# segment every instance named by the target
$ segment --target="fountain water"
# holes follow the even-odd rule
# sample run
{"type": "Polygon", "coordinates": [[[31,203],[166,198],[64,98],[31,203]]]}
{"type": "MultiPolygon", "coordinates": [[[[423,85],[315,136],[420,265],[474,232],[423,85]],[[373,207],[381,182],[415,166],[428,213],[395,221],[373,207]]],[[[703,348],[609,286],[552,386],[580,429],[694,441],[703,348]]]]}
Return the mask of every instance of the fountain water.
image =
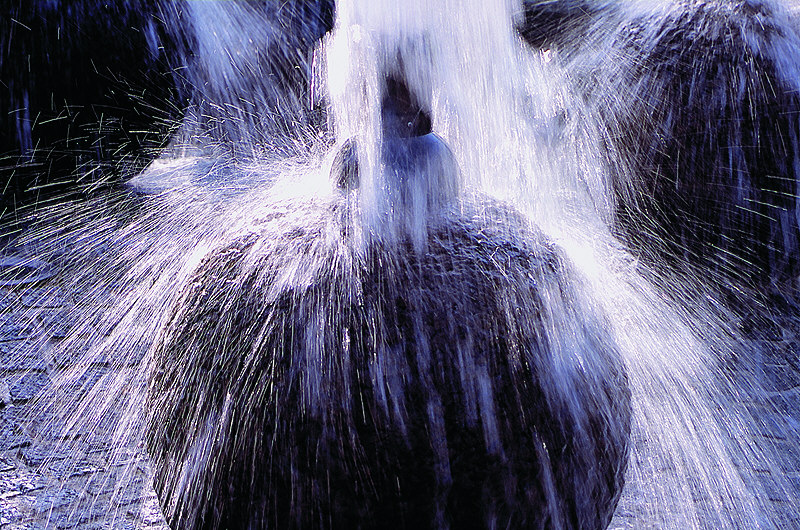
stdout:
{"type": "MultiPolygon", "coordinates": [[[[467,501],[447,516],[444,464],[449,464],[454,489],[469,472],[437,452],[435,427],[452,433],[452,406],[430,400],[440,374],[451,385],[466,421],[463,444],[486,448],[482,463],[499,445],[508,452],[496,477],[541,477],[548,466],[530,468],[523,462],[544,460],[542,448],[575,436],[575,447],[594,447],[605,466],[618,466],[626,444],[626,383],[632,396],[631,453],[624,495],[612,525],[669,528],[777,528],[792,524],[774,498],[796,505],[798,491],[784,472],[773,441],[761,435],[763,411],[775,415],[758,374],[730,368],[731,361],[764,353],[740,333],[735,314],[701,276],[675,274],[658,259],[639,261],[614,232],[619,203],[604,142],[617,125],[637,130],[619,109],[603,107],[572,83],[574,71],[617,71],[598,54],[587,59],[586,49],[556,43],[537,50],[524,44],[513,30],[525,17],[516,2],[407,2],[401,11],[394,2],[354,0],[337,4],[336,27],[313,56],[331,112],[331,133],[320,135],[315,120],[295,120],[306,134],[292,136],[285,154],[242,161],[229,157],[164,160],[148,173],[172,174],[180,184],[145,197],[126,189],[94,200],[44,208],[26,241],[36,256],[59,266],[61,283],[82,293],[72,317],[77,323],[57,347],[52,362],[59,376],[32,425],[41,434],[53,428],[82,433],[70,450],[92,450],[95,437],[111,441],[119,458],[145,440],[160,470],[155,472],[166,515],[186,526],[213,507],[183,510],[201,494],[196,481],[221,463],[219,452],[271,442],[280,448],[266,475],[299,495],[288,518],[299,521],[338,509],[380,518],[378,504],[346,505],[364,494],[358,487],[389,487],[373,470],[384,465],[388,477],[400,476],[399,464],[436,477],[425,505],[434,527],[469,516],[465,526],[504,522],[556,528],[606,524],[606,515],[584,505],[586,490],[542,489],[521,520],[503,511],[505,505],[522,506],[519,495],[495,483],[474,507],[467,501]],[[419,211],[402,200],[403,184],[384,154],[383,97],[387,72],[400,76],[425,109],[459,170],[449,176],[453,192],[419,211]],[[330,423],[286,423],[272,410],[239,421],[300,428],[282,438],[231,439],[231,425],[252,402],[234,402],[240,392],[276,404],[291,403],[311,416],[333,403],[330,423]],[[492,353],[494,364],[481,365],[474,348],[510,333],[516,329],[512,352],[537,345],[522,366],[537,366],[543,400],[518,389],[513,357],[492,353]],[[354,464],[344,498],[335,498],[329,486],[303,481],[313,461],[354,464]],[[358,163],[358,189],[337,189],[329,177],[336,153],[349,138],[358,163]],[[406,322],[377,295],[403,290],[411,308],[436,307],[442,322],[406,322]],[[533,421],[552,426],[533,436],[516,424],[539,399],[564,414],[533,421]],[[253,351],[282,351],[291,347],[305,355],[273,357],[274,365],[236,367],[253,351]],[[361,461],[338,439],[375,433],[361,461]],[[257,370],[301,375],[275,378],[269,390],[253,384],[257,370]],[[357,410],[341,403],[353,395],[365,395],[361,422],[345,417],[357,410]],[[291,449],[312,454],[312,439],[326,439],[325,454],[315,459],[295,457],[291,449]],[[413,364],[420,392],[408,391],[395,376],[409,373],[413,364]],[[425,447],[413,453],[386,432],[425,447]],[[207,346],[217,339],[227,341],[218,357],[207,346]],[[605,425],[606,445],[588,432],[605,425]],[[368,352],[380,350],[396,350],[371,363],[368,352]],[[332,363],[322,355],[324,346],[342,355],[332,363]],[[407,357],[414,348],[428,353],[411,362],[407,357]],[[377,258],[388,263],[383,269],[366,266],[377,258]],[[462,274],[457,281],[443,272],[448,267],[462,274]],[[258,331],[275,319],[272,335],[258,331]],[[67,410],[52,403],[76,403],[67,410]]],[[[620,6],[613,2],[590,2],[594,38],[604,35],[617,50],[621,27],[663,28],[665,23],[684,24],[674,13],[697,13],[714,21],[704,2],[661,1],[620,6]]],[[[768,6],[772,11],[744,12],[746,21],[770,20],[782,36],[777,47],[752,39],[789,79],[797,36],[778,2],[722,2],[727,6],[768,6]]],[[[569,483],[587,463],[581,450],[552,468],[554,484],[569,483]]],[[[241,512],[282,502],[269,496],[271,484],[256,483],[257,496],[233,506],[241,512]]],[[[196,29],[204,32],[210,9],[232,16],[240,7],[202,6],[193,4],[196,29]]],[[[613,507],[619,466],[610,482],[593,500],[613,507]]],[[[621,93],[624,83],[609,84],[616,93],[647,94],[647,76],[635,90],[621,93]]],[[[792,426],[774,426],[772,433],[791,441],[797,434],[792,426]]],[[[260,117],[249,115],[238,124],[260,127],[260,117]]],[[[631,57],[652,57],[631,44],[631,57]]],[[[256,517],[277,517],[276,511],[256,511],[256,517]]],[[[135,472],[122,465],[120,482],[135,472]]],[[[278,126],[269,141],[285,137],[278,126]]]]}

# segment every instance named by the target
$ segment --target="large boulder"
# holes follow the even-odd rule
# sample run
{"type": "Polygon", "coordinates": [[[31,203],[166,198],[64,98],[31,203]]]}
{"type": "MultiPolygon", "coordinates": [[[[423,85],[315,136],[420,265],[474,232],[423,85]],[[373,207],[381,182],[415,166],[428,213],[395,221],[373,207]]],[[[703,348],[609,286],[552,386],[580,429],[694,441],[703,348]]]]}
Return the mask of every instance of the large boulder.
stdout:
{"type": "Polygon", "coordinates": [[[90,190],[102,184],[126,179],[139,173],[170,142],[219,147],[238,156],[298,143],[323,129],[325,121],[320,99],[313,100],[311,86],[313,48],[333,23],[332,0],[269,2],[247,0],[212,2],[186,0],[109,2],[98,0],[11,0],[0,7],[0,194],[0,213],[53,194],[90,190]]]}
{"type": "Polygon", "coordinates": [[[502,204],[480,198],[465,200],[428,218],[424,246],[402,237],[385,240],[357,230],[359,217],[350,191],[328,198],[286,200],[265,207],[249,231],[209,252],[185,284],[151,353],[147,404],[146,439],[159,500],[171,527],[185,529],[302,528],[605,528],[612,516],[623,482],[628,455],[631,404],[624,368],[601,322],[576,295],[575,278],[560,252],[522,218],[502,204]]]}
{"type": "Polygon", "coordinates": [[[728,279],[741,280],[759,287],[777,283],[781,291],[792,287],[800,272],[800,242],[798,190],[800,171],[800,85],[796,76],[800,57],[800,36],[774,14],[768,2],[692,2],[689,8],[666,16],[652,32],[634,28],[620,41],[622,55],[628,50],[644,51],[630,63],[627,76],[631,106],[623,111],[615,104],[609,139],[617,126],[636,133],[614,140],[615,153],[626,167],[616,172],[615,186],[620,197],[619,218],[621,228],[644,254],[656,252],[685,259],[728,279]]]}
{"type": "Polygon", "coordinates": [[[569,109],[574,118],[583,112],[599,120],[598,134],[616,199],[616,229],[635,252],[654,265],[669,264],[675,271],[704,276],[704,282],[731,291],[737,298],[743,285],[780,294],[794,293],[800,272],[800,204],[798,198],[800,166],[800,34],[783,4],[768,0],[678,0],[654,3],[607,2],[602,0],[562,0],[558,2],[526,2],[527,16],[519,31],[534,45],[553,48],[583,101],[583,108],[569,109]],[[565,28],[569,37],[560,39],[557,28],[565,28]],[[533,24],[537,20],[555,21],[540,27],[533,24]]]}
{"type": "Polygon", "coordinates": [[[546,49],[572,50],[579,47],[584,43],[592,25],[599,19],[607,17],[611,12],[615,11],[613,2],[598,0],[525,0],[521,2],[522,11],[516,25],[519,35],[532,47],[546,49]]]}

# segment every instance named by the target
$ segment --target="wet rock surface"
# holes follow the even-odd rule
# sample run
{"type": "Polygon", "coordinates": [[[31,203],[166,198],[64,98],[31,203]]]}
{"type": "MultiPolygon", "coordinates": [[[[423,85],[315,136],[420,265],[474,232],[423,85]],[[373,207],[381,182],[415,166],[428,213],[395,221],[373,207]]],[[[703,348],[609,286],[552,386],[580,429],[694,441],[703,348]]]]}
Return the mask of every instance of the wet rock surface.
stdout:
{"type": "Polygon", "coordinates": [[[112,449],[111,433],[79,428],[71,440],[64,440],[61,425],[48,422],[46,417],[39,416],[36,423],[30,420],[35,396],[48,388],[61,371],[69,367],[69,360],[52,359],[53,346],[75,323],[68,318],[73,303],[68,293],[58,289],[58,276],[45,283],[0,290],[0,429],[0,529],[132,529],[167,530],[150,483],[146,460],[135,446],[127,449],[128,458],[121,458],[119,449],[112,449]]]}
{"type": "Polygon", "coordinates": [[[608,333],[582,305],[570,267],[557,248],[504,204],[481,198],[429,218],[425,249],[414,249],[411,239],[371,240],[364,248],[347,236],[355,230],[345,197],[328,201],[285,201],[265,210],[251,232],[208,253],[187,282],[154,349],[152,374],[148,386],[147,444],[159,497],[171,523],[179,529],[335,528],[604,528],[613,515],[626,468],[630,423],[630,393],[621,360],[608,333]]]}
{"type": "MultiPolygon", "coordinates": [[[[53,346],[59,339],[42,321],[51,318],[70,328],[78,324],[65,317],[81,295],[59,284],[59,275],[30,286],[0,288],[0,529],[78,528],[116,530],[168,530],[152,486],[150,467],[141,447],[127,447],[123,458],[118,447],[112,454],[112,434],[100,431],[77,433],[78,442],[65,448],[58,425],[32,424],[27,420],[33,406],[32,397],[70,365],[71,359],[53,359],[53,346]],[[39,318],[32,322],[30,310],[35,305],[39,318]]],[[[731,368],[732,374],[741,373],[741,387],[746,388],[755,376],[766,392],[758,399],[743,391],[738,398],[759,420],[754,441],[769,450],[774,459],[756,470],[754,479],[761,482],[767,502],[775,507],[776,519],[764,523],[766,528],[800,528],[800,517],[790,497],[800,491],[800,451],[797,440],[789,434],[800,429],[800,374],[795,363],[800,343],[800,325],[792,319],[787,319],[780,334],[759,340],[755,346],[761,357],[747,359],[753,366],[746,372],[731,368]],[[792,493],[776,485],[787,480],[796,488],[792,493]]],[[[642,476],[633,481],[630,473],[610,529],[671,528],[652,524],[654,520],[669,520],[668,516],[653,517],[656,510],[681,511],[681,505],[653,507],[647,489],[673,470],[638,461],[635,467],[642,476]]],[[[652,442],[634,433],[631,443],[637,455],[652,442]]],[[[96,378],[110,368],[98,365],[93,373],[96,378]]],[[[700,521],[698,528],[712,528],[713,524],[700,521]]]]}
{"type": "Polygon", "coordinates": [[[10,0],[0,7],[0,71],[4,80],[0,103],[0,183],[0,207],[12,211],[34,203],[46,194],[87,192],[95,186],[132,176],[154,159],[167,142],[183,116],[186,89],[176,70],[185,65],[174,57],[181,44],[169,29],[172,13],[169,3],[136,1],[126,2],[10,0]]]}
{"type": "MultiPolygon", "coordinates": [[[[661,18],[650,12],[624,20],[609,36],[604,25],[596,38],[590,30],[584,40],[588,53],[576,53],[569,67],[577,89],[585,91],[601,120],[611,178],[617,199],[617,227],[632,251],[656,266],[668,265],[680,271],[691,265],[694,276],[712,271],[704,281],[725,290],[731,280],[751,282],[759,292],[774,290],[786,295],[800,271],[797,248],[800,241],[800,228],[793,212],[797,209],[798,145],[796,138],[800,103],[795,72],[786,67],[800,50],[800,37],[786,20],[781,2],[718,1],[687,1],[661,18]],[[594,61],[603,66],[584,68],[594,61]]],[[[567,7],[579,2],[556,2],[567,7]]]]}

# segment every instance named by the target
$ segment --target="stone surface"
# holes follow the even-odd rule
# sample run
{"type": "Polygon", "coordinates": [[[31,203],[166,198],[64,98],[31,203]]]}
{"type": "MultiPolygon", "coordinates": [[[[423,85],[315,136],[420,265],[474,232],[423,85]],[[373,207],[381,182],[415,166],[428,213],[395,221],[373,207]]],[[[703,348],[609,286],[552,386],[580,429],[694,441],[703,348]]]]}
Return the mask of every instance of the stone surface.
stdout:
{"type": "Polygon", "coordinates": [[[32,350],[35,346],[26,341],[10,341],[8,342],[0,343],[0,366],[4,372],[11,372],[34,371],[42,372],[46,370],[47,366],[46,362],[32,350]]]}
{"type": "MultiPolygon", "coordinates": [[[[0,406],[0,529],[5,530],[51,530],[55,528],[76,528],[94,530],[168,530],[151,485],[146,458],[138,447],[115,448],[109,432],[84,430],[78,434],[83,444],[72,450],[63,446],[62,427],[56,421],[33,425],[24,421],[32,406],[32,401],[21,401],[13,405],[0,406]]],[[[764,524],[764,528],[800,528],[800,517],[792,501],[800,491],[800,446],[794,434],[800,430],[800,392],[797,385],[800,375],[794,362],[798,357],[797,322],[785,321],[777,355],[763,350],[759,375],[769,395],[758,398],[743,391],[736,398],[759,420],[754,440],[771,451],[774,458],[756,474],[763,486],[765,501],[773,508],[772,519],[764,524]]],[[[39,302],[41,293],[57,288],[58,277],[54,277],[41,285],[41,292],[27,291],[30,297],[0,290],[0,381],[10,381],[28,371],[54,378],[47,366],[69,367],[73,359],[54,359],[46,341],[38,341],[36,335],[44,332],[44,327],[34,327],[25,332],[14,315],[22,314],[34,308],[44,311],[62,308],[55,303],[39,302]],[[25,339],[6,340],[6,337],[26,335],[25,339]]],[[[670,517],[659,512],[646,488],[675,470],[653,466],[645,483],[630,475],[610,528],[616,530],[669,529],[678,527],[662,524],[670,517]]],[[[94,367],[84,380],[91,386],[113,367],[94,367]]],[[[648,447],[648,439],[634,437],[634,451],[648,447]]],[[[70,303],[76,296],[64,288],[60,297],[70,303]]],[[[749,372],[741,375],[742,389],[750,376],[749,372]]],[[[723,529],[706,522],[697,527],[723,529]]],[[[739,465],[753,465],[742,460],[739,465]]]]}
{"type": "Polygon", "coordinates": [[[4,2],[0,7],[0,72],[7,83],[0,99],[0,106],[5,109],[0,117],[0,148],[6,160],[0,169],[0,205],[13,209],[27,202],[32,203],[55,191],[71,193],[131,175],[145,166],[167,142],[170,134],[182,117],[185,104],[180,76],[172,75],[173,69],[183,65],[171,52],[180,47],[179,38],[172,35],[170,2],[138,1],[120,3],[83,0],[70,2],[68,7],[58,2],[32,0],[4,2]]]}
{"type": "Polygon", "coordinates": [[[19,418],[16,411],[7,407],[0,410],[0,450],[9,450],[29,446],[31,442],[30,438],[25,434],[20,426],[19,418]]]}
{"type": "Polygon", "coordinates": [[[172,524],[185,530],[211,528],[318,527],[320,518],[334,528],[541,527],[600,529],[610,520],[624,475],[630,430],[630,392],[621,359],[606,331],[583,306],[570,281],[572,270],[558,249],[505,204],[481,197],[429,217],[424,250],[417,250],[410,238],[391,243],[376,239],[363,247],[322,234],[348,234],[353,229],[346,196],[324,200],[290,200],[267,209],[248,235],[218,244],[192,273],[154,348],[153,376],[148,382],[147,446],[151,456],[156,488],[172,524]],[[201,492],[184,485],[203,484],[201,492]]]}
{"type": "Polygon", "coordinates": [[[11,398],[14,403],[22,402],[31,400],[42,389],[50,385],[51,381],[47,375],[43,373],[35,371],[26,372],[19,376],[13,376],[9,378],[9,389],[11,398]]]}

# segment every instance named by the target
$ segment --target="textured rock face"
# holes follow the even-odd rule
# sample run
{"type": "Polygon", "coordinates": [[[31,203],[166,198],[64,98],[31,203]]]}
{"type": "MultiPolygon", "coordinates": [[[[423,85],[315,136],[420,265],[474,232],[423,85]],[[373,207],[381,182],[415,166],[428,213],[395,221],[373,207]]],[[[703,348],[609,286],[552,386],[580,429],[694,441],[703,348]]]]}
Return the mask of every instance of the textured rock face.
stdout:
{"type": "Polygon", "coordinates": [[[655,28],[633,27],[620,42],[620,53],[633,55],[627,78],[633,107],[624,111],[614,110],[616,120],[621,119],[623,129],[637,132],[615,142],[616,168],[630,164],[618,174],[616,185],[620,196],[620,226],[636,247],[648,254],[661,253],[681,257],[726,278],[739,278],[758,286],[790,283],[800,273],[797,186],[800,155],[800,99],[796,64],[785,69],[787,57],[800,57],[800,36],[764,2],[690,2],[687,8],[664,18],[655,28]],[[625,127],[636,122],[645,127],[625,127]]]}
{"type": "Polygon", "coordinates": [[[725,287],[732,282],[787,293],[800,273],[800,228],[798,222],[798,178],[800,174],[800,68],[800,36],[797,25],[781,2],[756,0],[677,0],[649,5],[585,0],[565,0],[557,2],[525,1],[526,17],[518,29],[531,45],[556,49],[586,104],[587,111],[600,119],[600,135],[617,202],[617,230],[636,253],[659,265],[667,263],[680,271],[692,266],[693,274],[702,272],[707,282],[725,287]]]}
{"type": "Polygon", "coordinates": [[[614,3],[601,0],[523,0],[521,4],[522,12],[516,28],[522,38],[532,47],[569,49],[579,46],[585,42],[586,34],[597,17],[606,15],[616,9],[614,3]]]}
{"type": "Polygon", "coordinates": [[[557,251],[505,208],[492,203],[468,204],[429,223],[427,247],[421,251],[406,241],[357,243],[346,198],[280,203],[269,208],[251,232],[209,253],[197,267],[152,351],[147,444],[152,459],[156,491],[172,528],[604,528],[613,514],[626,467],[630,421],[630,397],[623,368],[602,328],[573,294],[570,274],[557,251]]]}
{"type": "Polygon", "coordinates": [[[277,2],[257,0],[241,0],[221,2],[200,2],[183,0],[180,4],[181,24],[179,30],[188,43],[187,68],[185,75],[192,88],[192,103],[185,133],[187,140],[242,157],[252,156],[258,149],[290,150],[282,140],[289,136],[294,142],[305,139],[305,135],[318,136],[326,127],[326,118],[320,97],[312,86],[314,49],[322,37],[333,27],[333,0],[292,0],[277,2]],[[228,29],[219,32],[221,25],[228,29]]]}

